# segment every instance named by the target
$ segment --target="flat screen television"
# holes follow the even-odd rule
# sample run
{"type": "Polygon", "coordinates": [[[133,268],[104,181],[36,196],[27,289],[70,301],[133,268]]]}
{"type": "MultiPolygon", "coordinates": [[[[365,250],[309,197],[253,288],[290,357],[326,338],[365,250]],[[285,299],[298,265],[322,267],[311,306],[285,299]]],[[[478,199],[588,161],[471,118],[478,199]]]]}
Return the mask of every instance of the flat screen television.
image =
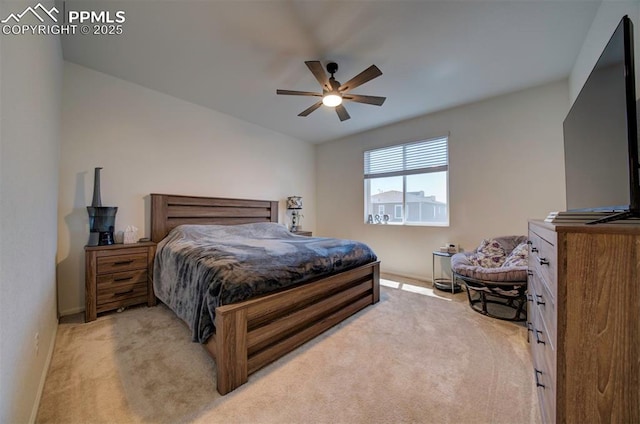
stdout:
{"type": "Polygon", "coordinates": [[[611,212],[602,222],[640,216],[639,145],[637,127],[632,21],[625,15],[616,29],[574,102],[564,122],[564,142],[567,207],[568,211],[611,212]]]}

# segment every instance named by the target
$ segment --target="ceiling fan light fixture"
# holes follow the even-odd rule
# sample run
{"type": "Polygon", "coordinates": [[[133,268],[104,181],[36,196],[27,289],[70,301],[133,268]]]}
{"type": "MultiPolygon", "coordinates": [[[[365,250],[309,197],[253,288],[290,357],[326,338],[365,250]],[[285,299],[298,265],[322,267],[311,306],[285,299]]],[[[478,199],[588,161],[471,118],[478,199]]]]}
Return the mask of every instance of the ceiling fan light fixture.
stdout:
{"type": "Polygon", "coordinates": [[[331,75],[328,79],[320,61],[305,61],[305,63],[322,88],[322,93],[314,92],[276,89],[276,94],[283,95],[311,96],[317,98],[322,97],[312,105],[297,115],[301,117],[305,117],[323,105],[333,108],[341,122],[350,119],[350,116],[342,103],[348,101],[379,106],[383,104],[386,97],[351,94],[351,90],[375,78],[379,77],[383,73],[374,65],[373,65],[361,72],[344,84],[342,84],[335,79],[334,74],[338,71],[338,66],[335,62],[331,62],[326,65],[327,72],[331,75]]]}
{"type": "Polygon", "coordinates": [[[335,107],[341,104],[343,99],[342,98],[339,94],[336,94],[332,92],[327,94],[323,97],[322,101],[325,106],[331,107],[335,107]]]}

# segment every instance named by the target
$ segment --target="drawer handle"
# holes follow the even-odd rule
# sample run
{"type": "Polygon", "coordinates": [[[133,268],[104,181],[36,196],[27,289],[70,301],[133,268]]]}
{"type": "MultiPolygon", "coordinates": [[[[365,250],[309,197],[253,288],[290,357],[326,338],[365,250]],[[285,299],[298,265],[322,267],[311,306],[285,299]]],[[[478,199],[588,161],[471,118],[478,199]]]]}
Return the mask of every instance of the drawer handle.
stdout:
{"type": "Polygon", "coordinates": [[[546,304],[543,300],[543,296],[541,295],[536,294],[536,304],[539,305],[546,305],[546,304]]]}
{"type": "Polygon", "coordinates": [[[531,252],[536,253],[538,252],[538,248],[537,247],[533,247],[532,245],[531,250],[531,252]]]}
{"type": "Polygon", "coordinates": [[[547,265],[547,266],[549,265],[549,261],[545,258],[541,258],[539,257],[537,258],[540,265],[547,265]]]}
{"type": "Polygon", "coordinates": [[[546,345],[545,341],[540,339],[540,337],[539,337],[542,333],[543,332],[539,330],[535,330],[536,341],[539,345],[540,344],[546,345]]]}
{"type": "Polygon", "coordinates": [[[529,270],[527,270],[527,274],[528,276],[532,276],[534,275],[533,271],[529,270]]]}
{"type": "Polygon", "coordinates": [[[530,337],[529,332],[533,333],[533,330],[532,323],[527,321],[526,323],[527,327],[527,343],[531,342],[530,341],[530,337]]]}
{"type": "Polygon", "coordinates": [[[130,294],[134,292],[134,289],[130,289],[130,290],[123,292],[114,293],[114,296],[124,296],[130,294]]]}
{"type": "Polygon", "coordinates": [[[116,262],[115,261],[113,265],[116,266],[128,265],[134,262],[134,260],[128,260],[126,261],[122,261],[116,262]]]}
{"type": "Polygon", "coordinates": [[[527,294],[527,301],[529,302],[533,302],[533,296],[531,294],[527,294]]]}
{"type": "Polygon", "coordinates": [[[535,373],[535,375],[536,387],[540,387],[544,389],[547,387],[541,383],[540,382],[538,376],[543,374],[543,372],[535,368],[534,367],[535,373]]]}
{"type": "Polygon", "coordinates": [[[129,276],[131,277],[126,277],[114,278],[113,281],[115,282],[128,281],[133,279],[133,277],[129,276]]]}

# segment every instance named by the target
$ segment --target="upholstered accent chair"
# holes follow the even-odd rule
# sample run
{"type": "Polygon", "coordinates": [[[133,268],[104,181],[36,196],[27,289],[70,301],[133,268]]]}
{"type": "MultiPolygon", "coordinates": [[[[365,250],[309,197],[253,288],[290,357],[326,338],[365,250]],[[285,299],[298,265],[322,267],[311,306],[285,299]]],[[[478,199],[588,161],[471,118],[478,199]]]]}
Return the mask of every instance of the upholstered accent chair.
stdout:
{"type": "Polygon", "coordinates": [[[490,239],[483,240],[479,247],[472,251],[458,253],[451,257],[451,266],[455,282],[465,286],[471,308],[477,312],[495,318],[514,321],[526,321],[526,302],[528,245],[526,236],[503,236],[490,239]]]}

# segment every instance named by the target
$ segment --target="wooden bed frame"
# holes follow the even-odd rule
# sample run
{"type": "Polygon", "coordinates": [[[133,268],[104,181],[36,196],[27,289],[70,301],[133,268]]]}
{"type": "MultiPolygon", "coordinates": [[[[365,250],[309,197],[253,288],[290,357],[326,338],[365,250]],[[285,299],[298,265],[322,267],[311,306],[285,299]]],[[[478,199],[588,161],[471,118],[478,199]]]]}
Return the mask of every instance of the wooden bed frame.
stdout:
{"type": "MultiPolygon", "coordinates": [[[[249,375],[281,357],[362,309],[379,301],[379,261],[368,264],[272,294],[242,302],[217,307],[215,320],[216,332],[205,345],[217,364],[217,391],[223,396],[246,382],[249,375]]],[[[158,242],[164,238],[172,228],[182,224],[234,224],[278,221],[278,202],[254,200],[151,194],[151,241],[158,242]]]]}

